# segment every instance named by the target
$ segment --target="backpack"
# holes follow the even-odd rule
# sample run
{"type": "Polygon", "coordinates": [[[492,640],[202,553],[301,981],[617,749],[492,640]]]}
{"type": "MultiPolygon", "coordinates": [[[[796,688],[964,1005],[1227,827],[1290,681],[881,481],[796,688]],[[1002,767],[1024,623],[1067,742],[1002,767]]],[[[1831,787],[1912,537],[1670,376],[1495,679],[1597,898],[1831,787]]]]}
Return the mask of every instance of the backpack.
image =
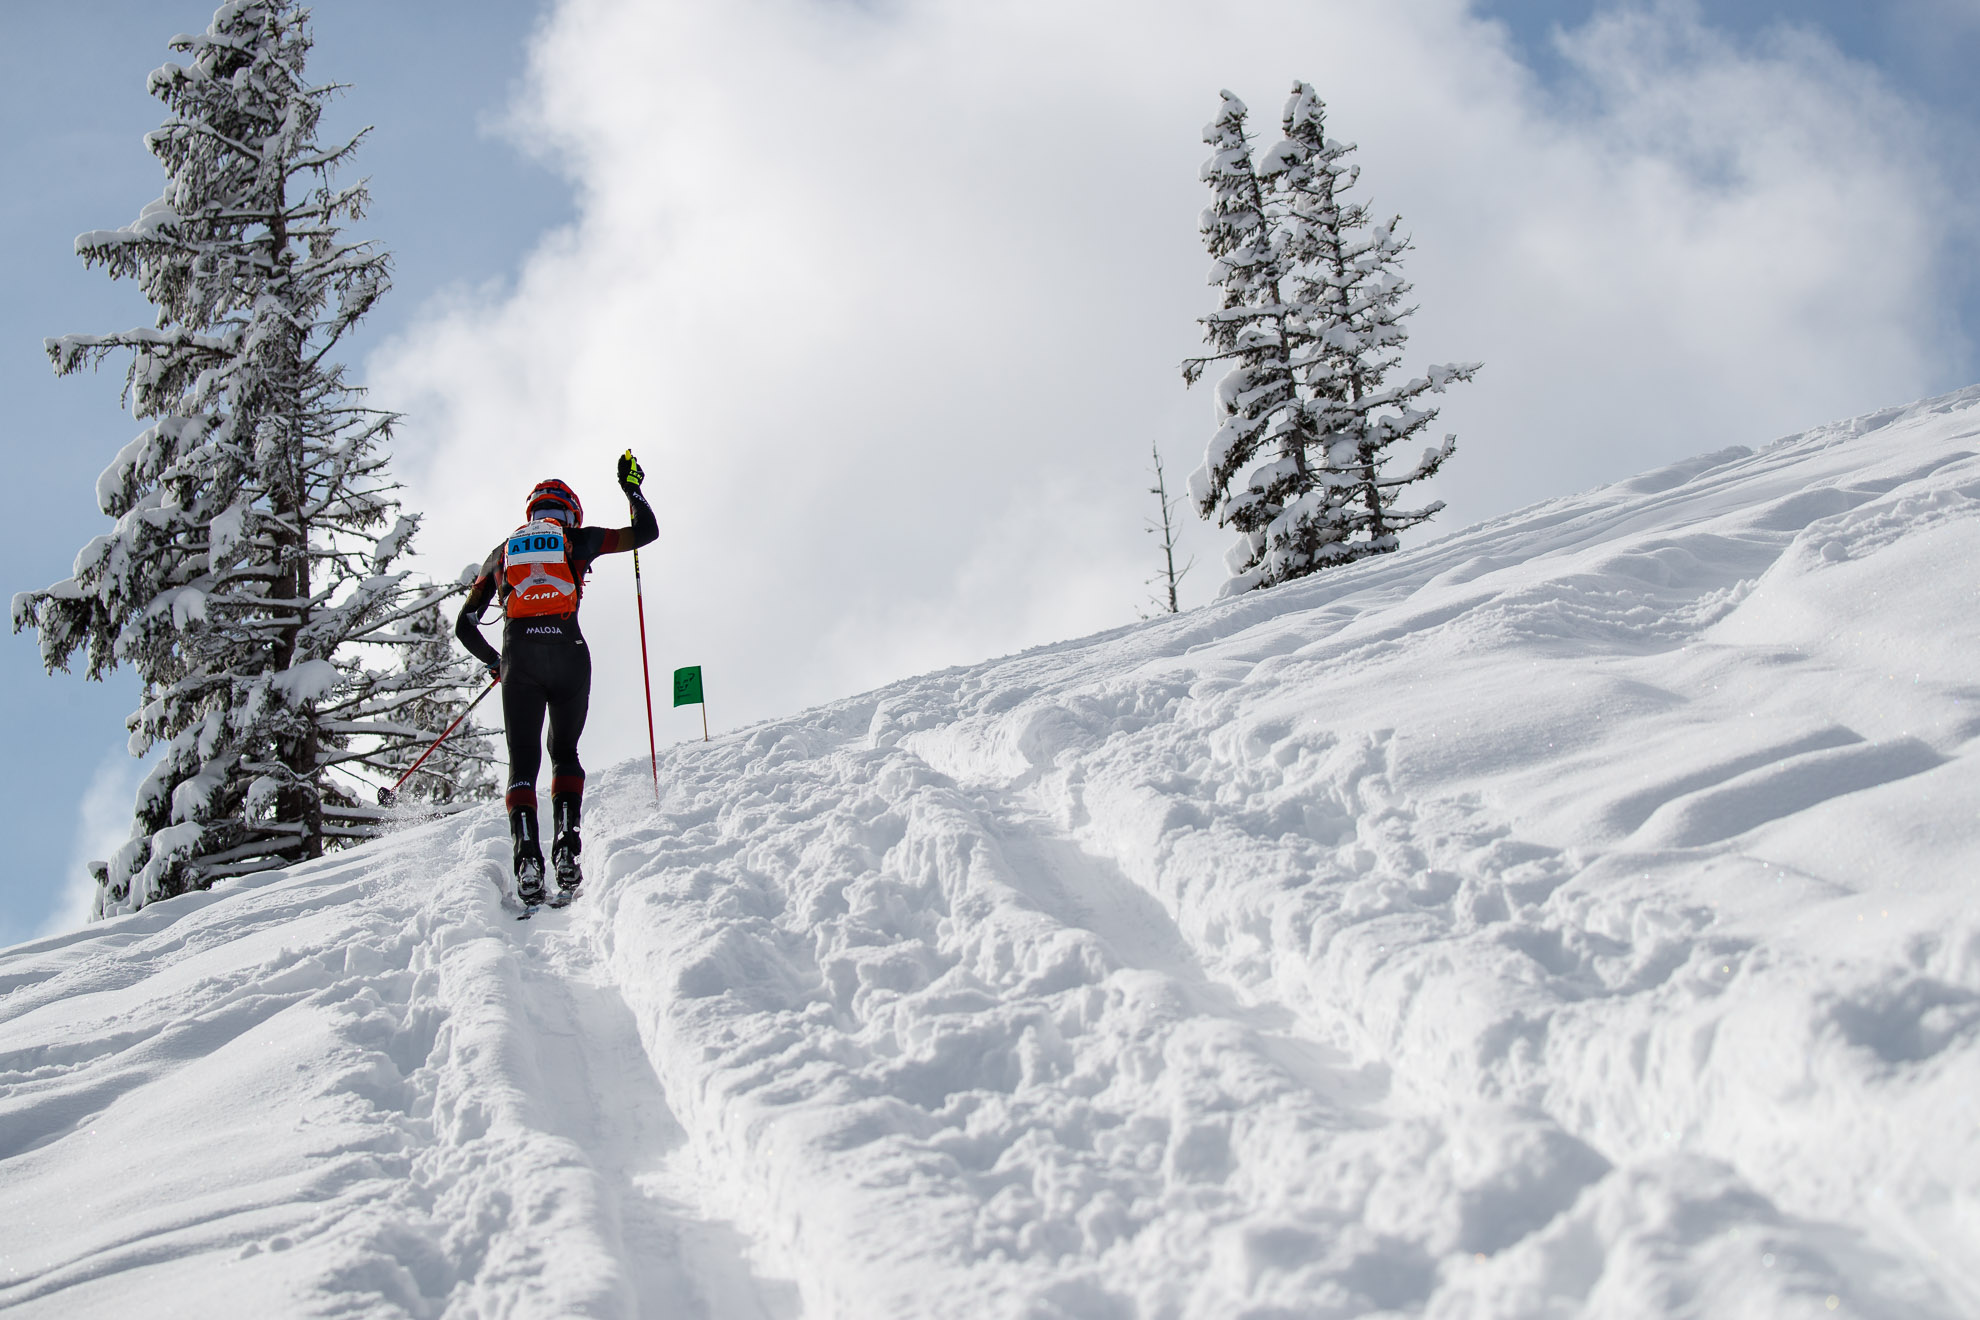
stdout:
{"type": "Polygon", "coordinates": [[[581,595],[581,584],[571,565],[566,529],[548,519],[529,522],[509,536],[504,553],[502,584],[504,614],[510,619],[575,614],[581,595]]]}

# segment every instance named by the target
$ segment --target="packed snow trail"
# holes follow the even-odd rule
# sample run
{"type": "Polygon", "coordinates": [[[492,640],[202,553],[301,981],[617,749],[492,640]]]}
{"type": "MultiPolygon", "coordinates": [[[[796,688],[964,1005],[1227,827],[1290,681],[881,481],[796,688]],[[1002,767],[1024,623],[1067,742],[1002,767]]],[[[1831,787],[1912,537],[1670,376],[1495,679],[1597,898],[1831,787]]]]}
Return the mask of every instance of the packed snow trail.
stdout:
{"type": "Polygon", "coordinates": [[[0,954],[0,1209],[13,1224],[0,1300],[29,1314],[115,1313],[141,1296],[196,1314],[1188,1317],[1969,1316],[1980,1313],[1980,915],[1969,898],[1980,841],[1980,390],[1745,450],[1718,453],[1276,591],[890,688],[664,756],[658,811],[643,761],[594,778],[583,901],[519,925],[495,901],[506,845],[495,813],[429,825],[336,859],[0,954]]]}
{"type": "Polygon", "coordinates": [[[336,858],[165,903],[75,934],[18,947],[0,959],[0,1198],[9,1230],[0,1237],[0,1309],[11,1315],[304,1316],[776,1316],[792,1314],[788,1287],[753,1279],[734,1229],[697,1217],[687,1188],[666,1172],[683,1136],[666,1109],[623,1001],[599,976],[587,937],[546,912],[521,937],[494,884],[508,869],[506,826],[489,820],[429,825],[336,858]]]}

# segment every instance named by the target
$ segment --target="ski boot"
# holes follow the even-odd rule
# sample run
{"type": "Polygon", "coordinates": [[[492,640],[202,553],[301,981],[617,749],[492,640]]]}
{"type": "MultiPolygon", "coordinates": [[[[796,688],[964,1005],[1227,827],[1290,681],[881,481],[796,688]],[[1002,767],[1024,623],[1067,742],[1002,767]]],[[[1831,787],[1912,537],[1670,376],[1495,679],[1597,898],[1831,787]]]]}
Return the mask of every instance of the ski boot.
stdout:
{"type": "Polygon", "coordinates": [[[537,836],[537,825],[533,803],[528,806],[518,806],[509,812],[512,839],[514,872],[518,900],[527,907],[535,907],[545,900],[544,877],[545,873],[544,862],[537,836]]]}
{"type": "Polygon", "coordinates": [[[552,906],[563,906],[575,898],[583,879],[579,858],[582,846],[578,828],[580,812],[578,795],[574,793],[560,793],[553,796],[554,831],[551,860],[560,891],[552,901],[552,906]]]}

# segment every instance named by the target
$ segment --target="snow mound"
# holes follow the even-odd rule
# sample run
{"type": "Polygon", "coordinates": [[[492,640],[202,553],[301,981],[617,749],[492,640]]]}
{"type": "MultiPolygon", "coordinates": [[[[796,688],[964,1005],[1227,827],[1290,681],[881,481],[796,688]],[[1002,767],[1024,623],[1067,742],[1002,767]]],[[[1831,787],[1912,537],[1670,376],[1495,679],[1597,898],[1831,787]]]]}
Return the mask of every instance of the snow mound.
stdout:
{"type": "Polygon", "coordinates": [[[899,685],[666,756],[658,810],[642,762],[594,777],[583,902],[521,925],[503,905],[504,825],[492,809],[0,955],[0,1306],[29,1315],[1354,1317],[1797,1316],[1961,1317],[1980,1313],[1980,913],[1967,898],[1980,846],[1980,389],[1550,502],[1405,553],[1222,605],[899,685]]]}

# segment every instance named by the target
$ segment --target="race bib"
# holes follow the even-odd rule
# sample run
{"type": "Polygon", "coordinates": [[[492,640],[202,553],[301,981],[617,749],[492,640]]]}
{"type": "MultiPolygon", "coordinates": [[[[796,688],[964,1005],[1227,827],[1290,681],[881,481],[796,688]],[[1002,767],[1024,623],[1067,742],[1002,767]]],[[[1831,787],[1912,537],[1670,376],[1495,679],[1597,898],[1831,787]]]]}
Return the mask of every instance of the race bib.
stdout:
{"type": "Polygon", "coordinates": [[[507,617],[520,618],[575,613],[580,593],[570,563],[565,531],[557,524],[546,520],[529,523],[510,535],[504,554],[504,577],[508,590],[504,606],[507,617]]]}

